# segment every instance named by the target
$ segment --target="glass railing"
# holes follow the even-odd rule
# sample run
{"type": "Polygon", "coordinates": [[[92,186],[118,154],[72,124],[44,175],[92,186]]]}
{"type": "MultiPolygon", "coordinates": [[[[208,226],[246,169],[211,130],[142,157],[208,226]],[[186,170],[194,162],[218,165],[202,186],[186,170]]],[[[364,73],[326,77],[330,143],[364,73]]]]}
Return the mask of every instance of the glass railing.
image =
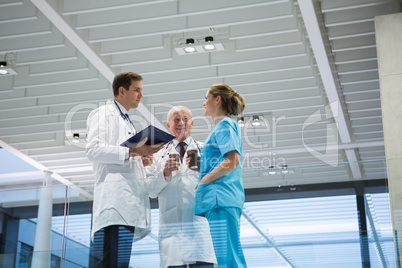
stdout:
{"type": "MultiPolygon", "coordinates": [[[[243,166],[243,179],[247,194],[241,219],[241,242],[248,267],[363,267],[368,263],[373,267],[397,267],[399,259],[395,237],[396,231],[391,220],[402,222],[400,214],[391,210],[389,193],[393,183],[387,181],[385,162],[372,160],[354,163],[342,162],[332,165],[327,163],[319,164],[291,166],[277,165],[243,166]],[[364,192],[365,222],[363,230],[359,215],[359,207],[355,193],[358,187],[363,187],[364,192]]],[[[6,189],[0,189],[2,244],[6,253],[0,255],[0,267],[35,267],[38,262],[47,267],[89,267],[91,261],[98,257],[90,255],[91,241],[92,201],[73,188],[54,181],[51,187],[52,197],[47,199],[42,196],[43,186],[13,186],[6,189]],[[49,216],[42,211],[38,213],[38,205],[47,200],[54,204],[49,216]],[[51,231],[45,229],[44,233],[37,233],[38,228],[50,220],[51,231]],[[36,245],[38,248],[47,246],[50,250],[34,250],[36,245]],[[51,241],[45,239],[48,234],[51,241]]],[[[158,242],[161,238],[160,230],[172,230],[179,227],[171,222],[160,227],[158,203],[157,198],[151,198],[151,232],[140,241],[134,242],[130,254],[130,267],[159,267],[163,261],[158,242]]],[[[138,179],[137,184],[148,188],[147,179],[138,179]]],[[[177,190],[170,195],[166,194],[165,199],[177,199],[177,190]]],[[[193,225],[184,224],[181,228],[191,232],[193,225]]],[[[180,185],[180,192],[190,189],[180,185]]],[[[191,179],[184,175],[182,179],[191,179]]]]}

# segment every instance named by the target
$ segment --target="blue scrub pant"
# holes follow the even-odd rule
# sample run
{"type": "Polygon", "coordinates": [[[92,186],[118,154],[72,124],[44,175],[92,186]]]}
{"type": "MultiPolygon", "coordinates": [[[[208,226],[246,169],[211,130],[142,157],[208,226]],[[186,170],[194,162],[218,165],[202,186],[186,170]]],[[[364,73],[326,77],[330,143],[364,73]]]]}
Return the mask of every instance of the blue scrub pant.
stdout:
{"type": "Polygon", "coordinates": [[[240,225],[241,209],[233,207],[221,207],[205,212],[204,213],[209,223],[212,240],[219,268],[247,268],[246,263],[240,241],[240,225]]]}

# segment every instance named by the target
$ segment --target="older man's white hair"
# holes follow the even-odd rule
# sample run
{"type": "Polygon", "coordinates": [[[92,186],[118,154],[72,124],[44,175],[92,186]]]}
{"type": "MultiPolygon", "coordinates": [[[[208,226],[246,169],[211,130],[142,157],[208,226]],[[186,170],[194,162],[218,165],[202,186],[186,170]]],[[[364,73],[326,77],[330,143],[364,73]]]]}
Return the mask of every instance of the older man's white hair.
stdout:
{"type": "Polygon", "coordinates": [[[172,117],[173,113],[177,112],[180,113],[185,110],[186,111],[187,111],[190,116],[190,120],[192,117],[192,112],[186,107],[181,105],[177,105],[177,106],[172,107],[169,111],[167,115],[167,119],[168,123],[171,117],[172,117]]]}

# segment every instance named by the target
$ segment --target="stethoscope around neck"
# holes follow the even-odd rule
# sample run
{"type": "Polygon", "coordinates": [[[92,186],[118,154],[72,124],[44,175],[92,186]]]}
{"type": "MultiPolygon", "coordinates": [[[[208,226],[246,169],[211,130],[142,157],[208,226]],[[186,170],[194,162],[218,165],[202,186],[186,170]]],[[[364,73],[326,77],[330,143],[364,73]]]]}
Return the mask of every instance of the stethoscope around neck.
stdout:
{"type": "MultiPolygon", "coordinates": [[[[169,141],[171,142],[168,142],[166,146],[164,148],[162,152],[162,158],[166,157],[164,156],[169,156],[169,150],[173,145],[173,141],[169,141]]],[[[197,141],[192,138],[191,138],[192,140],[195,144],[199,152],[200,154],[201,152],[201,150],[199,145],[197,141]]],[[[174,149],[176,150],[175,147],[174,149]]]]}
{"type": "MultiPolygon", "coordinates": [[[[136,129],[134,125],[128,116],[122,112],[119,106],[116,101],[115,99],[114,102],[119,111],[122,118],[130,123],[133,127],[136,132],[136,129]]],[[[130,131],[129,134],[131,134],[130,131]]]]}

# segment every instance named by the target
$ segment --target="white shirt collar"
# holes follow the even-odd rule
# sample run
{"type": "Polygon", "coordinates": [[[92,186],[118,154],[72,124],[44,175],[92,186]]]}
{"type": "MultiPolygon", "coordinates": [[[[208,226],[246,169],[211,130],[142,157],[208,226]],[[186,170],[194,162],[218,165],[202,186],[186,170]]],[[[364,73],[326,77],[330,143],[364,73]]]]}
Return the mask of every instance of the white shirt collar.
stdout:
{"type": "MultiPolygon", "coordinates": [[[[189,137],[183,141],[187,146],[191,143],[191,137],[189,137]]],[[[178,140],[174,139],[173,142],[174,147],[176,148],[178,146],[179,142],[178,140]]]]}
{"type": "Polygon", "coordinates": [[[118,105],[120,109],[123,114],[128,114],[128,111],[116,100],[114,100],[117,105],[118,105]]]}

